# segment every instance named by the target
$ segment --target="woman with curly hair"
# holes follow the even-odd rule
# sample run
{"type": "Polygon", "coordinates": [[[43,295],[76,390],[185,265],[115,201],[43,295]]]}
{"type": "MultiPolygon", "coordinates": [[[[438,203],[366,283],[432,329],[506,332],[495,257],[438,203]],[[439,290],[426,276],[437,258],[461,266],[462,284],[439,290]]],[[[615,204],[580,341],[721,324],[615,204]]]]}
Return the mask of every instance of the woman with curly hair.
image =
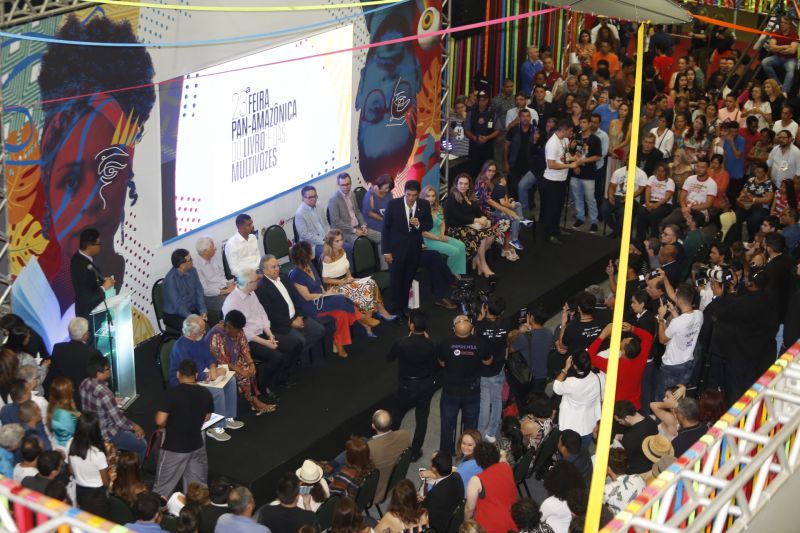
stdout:
{"type": "Polygon", "coordinates": [[[543,481],[544,488],[551,495],[542,502],[540,509],[542,521],[549,525],[555,533],[567,533],[573,517],[567,502],[568,495],[575,489],[586,489],[586,483],[581,473],[574,464],[563,460],[557,462],[547,473],[543,481]]]}
{"type": "Polygon", "coordinates": [[[465,518],[474,518],[489,533],[506,533],[515,529],[515,525],[511,517],[510,507],[519,499],[513,472],[511,467],[508,463],[500,461],[500,451],[492,444],[484,441],[475,448],[475,459],[483,471],[471,479],[468,484],[464,512],[465,518]]]}
{"type": "Polygon", "coordinates": [[[0,405],[11,403],[10,391],[12,382],[15,380],[19,366],[19,361],[15,352],[9,349],[2,348],[0,351],[0,405]]]}
{"type": "Polygon", "coordinates": [[[74,400],[74,387],[72,382],[68,377],[61,376],[54,379],[50,386],[48,402],[48,409],[46,415],[46,426],[50,434],[54,449],[66,451],[75,432],[77,421],[80,414],[77,410],[74,400]]]}
{"type": "MultiPolygon", "coordinates": [[[[60,250],[61,263],[56,272],[47,274],[62,306],[67,307],[74,300],[68,259],[79,250],[79,234],[87,227],[97,228],[104,246],[96,259],[106,275],[114,275],[118,288],[124,281],[125,259],[114,250],[115,237],[119,231],[124,241],[124,212],[127,199],[133,206],[138,198],[132,172],[135,148],[155,102],[154,69],[149,52],[143,47],[119,47],[110,52],[107,48],[92,46],[68,46],[52,44],[43,55],[38,82],[43,104],[44,120],[41,139],[42,175],[45,201],[44,236],[60,250]],[[131,87],[136,90],[120,90],[131,87]]],[[[59,39],[94,42],[137,43],[138,39],[128,21],[117,21],[100,15],[83,22],[71,14],[56,34],[59,39]]]]}
{"type": "Polygon", "coordinates": [[[407,479],[403,479],[393,488],[388,509],[374,529],[383,533],[402,533],[406,531],[426,530],[429,522],[427,510],[420,505],[413,483],[407,479]]]}
{"type": "Polygon", "coordinates": [[[375,315],[388,321],[396,320],[396,316],[389,313],[385,307],[380,290],[375,281],[370,277],[357,279],[353,277],[350,268],[350,264],[344,249],[344,238],[342,232],[337,229],[330,229],[325,237],[322,261],[322,279],[328,291],[343,295],[352,300],[362,315],[358,322],[365,328],[368,337],[375,337],[371,328],[381,323],[372,316],[375,315]]]}
{"type": "Polygon", "coordinates": [[[523,498],[514,503],[511,508],[511,515],[519,533],[554,533],[552,528],[546,523],[542,521],[540,508],[538,503],[530,498],[523,498]]]}

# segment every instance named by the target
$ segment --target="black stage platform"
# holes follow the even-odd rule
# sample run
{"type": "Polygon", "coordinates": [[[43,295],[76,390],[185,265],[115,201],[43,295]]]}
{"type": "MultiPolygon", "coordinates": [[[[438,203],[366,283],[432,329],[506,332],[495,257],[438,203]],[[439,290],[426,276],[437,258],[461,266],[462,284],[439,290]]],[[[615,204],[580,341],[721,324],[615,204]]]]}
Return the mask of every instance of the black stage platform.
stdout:
{"type": "MultiPolygon", "coordinates": [[[[259,502],[267,501],[280,474],[289,469],[297,469],[305,458],[331,458],[340,452],[346,439],[352,434],[370,435],[369,420],[372,412],[379,407],[388,407],[396,382],[395,365],[386,363],[385,356],[394,339],[406,334],[406,325],[397,322],[376,327],[377,340],[366,338],[358,325],[354,326],[354,344],[348,348],[350,356],[345,361],[334,356],[323,358],[316,352],[312,365],[305,359],[297,377],[298,385],[288,390],[278,391],[282,400],[277,412],[257,417],[243,410],[244,404],[240,402],[239,417],[247,425],[242,429],[230,432],[232,439],[224,444],[207,438],[211,476],[222,474],[251,488],[259,502]]],[[[545,243],[540,230],[538,243],[533,245],[531,232],[523,230],[522,241],[526,248],[518,262],[513,264],[499,259],[492,262],[500,279],[495,291],[506,299],[509,314],[537,300],[553,315],[560,309],[566,296],[604,278],[604,267],[618,241],[581,232],[566,233],[560,246],[545,243]]],[[[163,395],[160,377],[155,362],[156,340],[151,340],[137,348],[137,379],[140,395],[128,414],[148,431],[153,429],[153,416],[163,395]]],[[[454,313],[433,305],[422,281],[423,308],[429,312],[431,333],[434,340],[448,334],[454,313]]],[[[479,288],[486,287],[482,280],[478,280],[479,288]]]]}

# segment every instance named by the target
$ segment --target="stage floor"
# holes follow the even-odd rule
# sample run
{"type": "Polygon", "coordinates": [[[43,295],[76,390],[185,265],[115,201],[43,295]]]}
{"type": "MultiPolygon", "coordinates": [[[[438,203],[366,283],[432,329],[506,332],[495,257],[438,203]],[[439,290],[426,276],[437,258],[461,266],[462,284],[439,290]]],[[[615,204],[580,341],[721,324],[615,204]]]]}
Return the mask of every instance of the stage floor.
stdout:
{"type": "MultiPolygon", "coordinates": [[[[350,356],[345,360],[332,356],[322,359],[317,353],[312,365],[305,359],[296,379],[298,384],[291,389],[278,391],[282,400],[277,412],[257,417],[243,410],[241,401],[239,418],[247,425],[242,429],[229,432],[233,438],[223,444],[207,438],[210,469],[210,476],[224,474],[234,481],[251,487],[260,504],[272,497],[275,480],[286,470],[298,468],[305,458],[330,459],[343,449],[344,441],[352,434],[370,435],[370,415],[376,408],[392,406],[390,399],[396,385],[396,365],[387,363],[386,355],[393,340],[408,333],[405,324],[397,322],[376,327],[377,339],[367,339],[359,325],[354,326],[354,344],[348,348],[350,356]]],[[[540,228],[538,243],[533,244],[531,232],[523,230],[521,239],[526,248],[518,262],[513,264],[499,259],[492,262],[500,279],[495,292],[506,299],[508,315],[536,300],[553,314],[559,310],[566,296],[604,279],[604,267],[619,241],[581,232],[565,232],[561,247],[545,243],[540,228]]],[[[131,418],[149,431],[154,428],[153,417],[163,396],[160,377],[154,363],[156,342],[150,341],[137,348],[137,379],[140,396],[129,411],[131,418]]],[[[431,336],[434,340],[446,336],[455,313],[433,305],[423,281],[423,309],[429,312],[431,336]]]]}

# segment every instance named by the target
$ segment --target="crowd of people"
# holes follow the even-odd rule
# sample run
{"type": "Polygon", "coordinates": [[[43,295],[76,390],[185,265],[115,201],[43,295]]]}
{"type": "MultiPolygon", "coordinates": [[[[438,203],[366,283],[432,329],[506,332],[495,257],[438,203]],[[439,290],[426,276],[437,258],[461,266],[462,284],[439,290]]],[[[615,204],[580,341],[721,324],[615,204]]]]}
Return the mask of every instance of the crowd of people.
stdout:
{"type": "Polygon", "coordinates": [[[444,203],[435,189],[407,181],[402,197],[393,198],[391,176],[377,178],[359,205],[349,175],[342,172],[324,213],[314,186],[303,187],[294,220],[296,239],[289,252],[292,269],[283,274],[279,257],[261,254],[250,215],[236,216],[236,232],[219,247],[209,236],[196,240],[195,251],[176,249],[163,282],[163,322],[176,338],[170,355],[167,390],[153,422],[164,430],[151,484],[144,482],[145,432],[120,409],[109,386],[109,364],[93,346],[88,316],[114,282],[93,262],[101,247],[99,231],[85,229],[72,265],[77,317],[69,323],[69,341],[55,345],[51,356],[38,334],[13,313],[0,318],[6,340],[0,355],[0,473],[36,490],[142,531],[313,533],[320,525],[316,512],[330,497],[338,497],[329,528],[336,533],[392,532],[430,528],[447,532],[455,510],[463,503],[462,533],[555,532],[582,531],[596,447],[611,447],[604,496],[604,517],[625,508],[653,478],[690,447],[800,333],[798,189],[800,185],[800,156],[794,76],[797,41],[796,22],[784,17],[755,76],[729,34],[697,21],[691,28],[689,53],[676,58],[674,38],[662,27],[651,32],[644,78],[640,136],[631,138],[634,60],[626,55],[632,27],[603,20],[582,31],[566,76],[555,70],[550,50],[531,45],[518,83],[506,79],[495,98],[484,80],[456,103],[451,122],[454,155],[463,157],[464,167],[454,176],[444,203]],[[335,459],[310,458],[278,480],[276,500],[258,508],[250,491],[223,478],[209,479],[205,438],[226,442],[245,424],[237,418],[239,399],[258,417],[278,409],[280,389],[293,386],[301,354],[320,345],[345,359],[356,323],[369,338],[380,334],[380,323],[405,319],[409,335],[396,339],[386,359],[397,362],[398,386],[394,405],[373,415],[371,436],[352,436],[335,459]],[[566,205],[575,210],[573,228],[608,226],[612,239],[622,234],[622,207],[628,194],[635,198],[633,237],[625,273],[614,260],[607,265],[608,289],[596,284],[566,298],[557,327],[550,329],[546,311],[533,305],[520,322],[509,318],[503,297],[489,293],[474,312],[453,317],[451,333],[430,331],[425,312],[408,308],[407,296],[418,267],[427,270],[435,305],[455,312],[449,289],[468,274],[494,279],[492,249],[506,262],[519,260],[521,230],[533,224],[538,189],[538,216],[549,245],[562,245],[561,218],[566,205]],[[597,442],[614,307],[624,309],[612,442],[597,442]],[[418,478],[391,481],[392,469],[407,448],[413,461],[421,461],[432,398],[440,388],[440,441],[418,478]],[[389,271],[388,292],[371,277],[354,277],[352,251],[358,239],[368,239],[380,267],[389,271]],[[541,502],[519,497],[514,469],[529,469],[536,457],[548,497],[541,502]],[[363,486],[375,487],[370,506],[384,504],[387,512],[376,522],[356,501],[363,486]],[[635,187],[627,190],[627,156],[632,143],[639,144],[635,187]],[[416,410],[413,435],[398,428],[409,410],[416,410]],[[625,299],[615,297],[620,276],[626,283],[625,299]]]}

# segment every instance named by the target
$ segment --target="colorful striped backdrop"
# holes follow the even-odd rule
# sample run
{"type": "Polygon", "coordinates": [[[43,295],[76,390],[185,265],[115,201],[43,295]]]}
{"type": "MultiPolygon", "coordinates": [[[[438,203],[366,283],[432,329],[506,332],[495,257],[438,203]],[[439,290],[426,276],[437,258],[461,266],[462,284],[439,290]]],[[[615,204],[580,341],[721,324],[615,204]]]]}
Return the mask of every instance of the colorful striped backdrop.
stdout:
{"type": "MultiPolygon", "coordinates": [[[[567,36],[569,12],[560,10],[546,15],[488,27],[479,33],[464,37],[455,34],[450,52],[450,70],[447,77],[451,82],[451,103],[459,95],[466,94],[476,73],[483,73],[489,80],[494,91],[501,86],[502,80],[506,78],[517,80],[520,66],[526,57],[527,47],[532,44],[545,45],[549,46],[553,52],[557,69],[561,68],[567,41],[575,37],[575,24],[569,25],[571,35],[567,36]]],[[[487,20],[529,12],[550,7],[535,0],[486,0],[487,8],[487,20]]]]}

